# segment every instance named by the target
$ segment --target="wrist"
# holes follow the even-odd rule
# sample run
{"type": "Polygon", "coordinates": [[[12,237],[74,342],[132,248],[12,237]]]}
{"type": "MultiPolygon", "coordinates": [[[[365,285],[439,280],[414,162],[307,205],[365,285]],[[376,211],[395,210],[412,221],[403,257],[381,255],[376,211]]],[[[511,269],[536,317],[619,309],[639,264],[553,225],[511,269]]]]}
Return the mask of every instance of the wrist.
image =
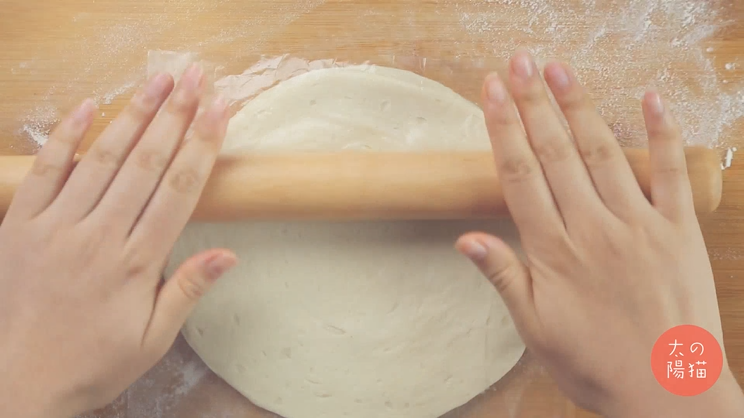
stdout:
{"type": "Polygon", "coordinates": [[[606,418],[696,418],[703,416],[714,416],[718,418],[739,418],[744,416],[744,395],[733,374],[729,369],[725,369],[721,376],[711,389],[700,395],[689,397],[678,396],[668,392],[664,389],[654,380],[651,385],[638,385],[634,395],[622,396],[618,398],[616,402],[605,411],[601,411],[606,418]]]}
{"type": "Polygon", "coordinates": [[[14,400],[0,399],[0,417],[27,418],[69,418],[69,416],[61,415],[59,410],[47,404],[27,402],[22,402],[14,400]]]}
{"type": "Polygon", "coordinates": [[[44,414],[43,410],[44,408],[31,403],[21,402],[19,400],[15,399],[0,398],[0,416],[3,417],[32,418],[49,418],[49,416],[44,414]]]}
{"type": "Polygon", "coordinates": [[[43,392],[39,387],[40,385],[3,376],[0,380],[0,417],[27,418],[67,418],[59,407],[53,400],[51,394],[43,392]]]}

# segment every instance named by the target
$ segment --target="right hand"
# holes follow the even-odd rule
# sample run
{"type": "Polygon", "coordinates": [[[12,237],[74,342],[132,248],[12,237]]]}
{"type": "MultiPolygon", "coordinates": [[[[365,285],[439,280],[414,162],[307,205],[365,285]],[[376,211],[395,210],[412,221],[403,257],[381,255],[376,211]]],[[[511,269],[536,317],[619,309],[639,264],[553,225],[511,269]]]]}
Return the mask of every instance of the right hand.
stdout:
{"type": "Polygon", "coordinates": [[[654,379],[649,362],[652,347],[661,334],[677,325],[692,324],[705,328],[723,344],[722,331],[712,270],[695,212],[680,131],[656,92],[647,93],[643,105],[649,139],[652,199],[646,200],[616,139],[567,65],[552,63],[545,68],[545,78],[570,127],[574,141],[554,111],[534,60],[525,52],[518,52],[511,62],[508,86],[495,74],[488,77],[484,89],[484,111],[506,202],[520,233],[526,261],[522,262],[503,240],[481,233],[470,233],[460,238],[456,247],[474,261],[499,290],[512,315],[524,341],[568,396],[581,406],[602,414],[616,417],[707,416],[718,404],[722,409],[713,416],[744,416],[741,392],[726,364],[719,382],[708,392],[696,398],[679,398],[665,391],[654,379]]]}

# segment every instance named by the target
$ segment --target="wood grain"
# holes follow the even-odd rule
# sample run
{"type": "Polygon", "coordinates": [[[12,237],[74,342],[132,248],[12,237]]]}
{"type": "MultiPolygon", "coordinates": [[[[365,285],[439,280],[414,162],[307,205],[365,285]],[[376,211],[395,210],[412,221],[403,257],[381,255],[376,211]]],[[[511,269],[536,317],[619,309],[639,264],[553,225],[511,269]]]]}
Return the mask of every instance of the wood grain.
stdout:
{"type": "MultiPolygon", "coordinates": [[[[494,164],[492,151],[397,153],[347,151],[338,153],[276,153],[225,155],[218,158],[191,220],[207,222],[266,221],[306,221],[310,220],[343,221],[488,219],[508,218],[509,212],[494,164]]],[[[719,156],[715,151],[704,147],[689,147],[685,150],[688,175],[691,181],[695,211],[700,214],[708,214],[716,210],[721,201],[722,179],[719,156]]],[[[35,156],[0,156],[0,214],[6,214],[16,191],[35,163],[35,156]]],[[[625,156],[643,192],[651,199],[650,163],[648,150],[644,148],[624,148],[625,156]]]]}
{"type": "MultiPolygon", "coordinates": [[[[427,75],[444,82],[470,100],[477,100],[481,77],[490,70],[503,68],[503,60],[491,58],[499,43],[454,28],[459,25],[452,14],[475,13],[481,8],[475,1],[353,0],[314,1],[266,0],[58,0],[53,2],[37,0],[5,0],[0,7],[0,127],[0,154],[32,154],[36,147],[18,133],[31,114],[49,115],[42,104],[50,102],[63,113],[85,96],[99,94],[135,76],[135,84],[144,79],[147,50],[201,50],[203,59],[224,65],[226,74],[238,73],[256,62],[259,55],[296,54],[309,59],[334,57],[352,61],[376,60],[391,56],[443,57],[443,63],[430,65],[427,75]],[[480,58],[483,66],[475,67],[446,58],[465,55],[480,58]],[[230,35],[239,27],[243,38],[230,35]]],[[[725,171],[723,201],[718,211],[701,219],[715,274],[727,348],[732,369],[741,381],[744,377],[744,163],[735,158],[733,166],[725,171]]],[[[253,418],[271,416],[260,412],[209,372],[181,397],[170,397],[155,409],[145,410],[145,406],[155,404],[150,397],[183,389],[183,369],[199,363],[186,344],[179,340],[171,355],[141,383],[106,410],[95,412],[90,417],[120,418],[204,416],[227,404],[234,416],[253,418]]],[[[522,366],[494,390],[450,416],[478,418],[513,417],[590,417],[560,396],[554,385],[528,356],[522,366]]],[[[715,68],[734,84],[744,81],[744,71],[725,71],[724,64],[744,58],[744,24],[730,24],[704,43],[715,49],[715,68]]],[[[102,116],[96,121],[88,142],[105,128],[131,95],[131,88],[101,106],[102,116]]],[[[744,2],[717,0],[712,2],[725,10],[721,15],[733,22],[744,22],[744,2]]],[[[699,74],[697,68],[682,64],[674,72],[693,81],[699,74]]],[[[729,135],[728,144],[744,146],[736,137],[744,135],[744,127],[739,123],[729,135]]],[[[525,34],[515,30],[508,41],[527,39],[525,34]]],[[[598,99],[609,92],[600,89],[591,91],[598,99]]],[[[632,80],[618,80],[620,86],[632,80]]]]}

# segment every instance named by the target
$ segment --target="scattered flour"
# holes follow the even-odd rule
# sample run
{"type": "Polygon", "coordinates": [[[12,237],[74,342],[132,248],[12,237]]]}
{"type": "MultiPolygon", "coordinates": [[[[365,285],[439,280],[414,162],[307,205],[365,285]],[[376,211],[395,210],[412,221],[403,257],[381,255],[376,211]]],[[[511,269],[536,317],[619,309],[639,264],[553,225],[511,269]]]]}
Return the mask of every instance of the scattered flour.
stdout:
{"type": "MultiPolygon", "coordinates": [[[[597,105],[613,128],[620,141],[628,145],[639,145],[646,141],[639,100],[647,88],[656,88],[667,97],[682,127],[685,139],[689,144],[723,148],[733,145],[730,138],[734,125],[744,114],[744,85],[719,78],[715,64],[714,47],[705,45],[707,39],[734,23],[723,13],[720,3],[695,0],[630,0],[607,2],[592,0],[473,0],[449,2],[460,11],[461,26],[477,39],[485,39],[494,42],[493,54],[505,57],[519,46],[526,46],[542,61],[553,58],[564,60],[576,68],[579,76],[602,99],[597,105]]],[[[738,68],[736,63],[727,63],[725,69],[732,72],[738,68]]]]}
{"type": "Polygon", "coordinates": [[[210,373],[208,368],[198,358],[180,336],[174,347],[162,361],[134,384],[127,392],[126,396],[131,402],[127,405],[128,413],[127,418],[160,418],[176,416],[180,400],[189,395],[193,390],[199,386],[210,373]]]}
{"type": "Polygon", "coordinates": [[[724,249],[709,249],[708,254],[711,260],[716,261],[739,261],[744,259],[744,251],[740,248],[726,248],[724,249]]]}
{"type": "MultiPolygon", "coordinates": [[[[731,139],[733,127],[744,115],[744,88],[740,77],[719,78],[719,73],[736,74],[740,65],[731,61],[718,68],[715,63],[715,48],[705,41],[731,24],[721,3],[696,0],[618,0],[611,2],[588,0],[444,0],[437,6],[437,14],[452,15],[452,24],[443,26],[439,33],[446,38],[467,40],[458,42],[457,54],[465,57],[483,54],[482,48],[472,47],[476,43],[491,43],[490,55],[506,59],[518,46],[526,46],[543,62],[552,58],[564,59],[576,68],[579,76],[601,100],[597,105],[624,145],[642,145],[646,138],[638,102],[646,88],[657,88],[667,97],[681,124],[687,143],[723,149],[736,145],[731,139]]],[[[20,132],[40,145],[44,142],[50,125],[55,121],[66,98],[92,94],[80,91],[80,84],[93,78],[97,80],[92,95],[98,104],[110,104],[117,96],[130,92],[144,77],[142,58],[147,49],[159,49],[166,38],[186,22],[175,22],[165,12],[148,14],[146,18],[125,18],[115,23],[93,23],[94,14],[80,13],[74,16],[74,23],[98,25],[98,30],[91,35],[75,38],[66,52],[58,58],[62,65],[76,67],[74,75],[49,89],[40,99],[37,108],[29,109],[20,132]],[[82,56],[90,57],[81,64],[73,64],[82,56]]],[[[208,30],[203,39],[187,40],[168,49],[202,52],[215,45],[234,44],[236,58],[254,54],[296,20],[324,4],[323,0],[296,0],[267,5],[258,3],[251,19],[208,30]]],[[[237,0],[203,1],[173,0],[174,6],[186,11],[187,20],[237,0]]],[[[406,10],[410,27],[394,36],[416,40],[430,31],[425,22],[412,10],[406,10]]],[[[32,57],[14,67],[12,71],[33,71],[35,67],[55,62],[32,57]]],[[[376,6],[367,6],[364,16],[375,17],[376,6]]]]}
{"type": "MultiPolygon", "coordinates": [[[[456,55],[464,57],[478,57],[485,41],[492,56],[504,59],[519,46],[527,46],[541,62],[554,58],[565,60],[576,68],[579,76],[602,101],[597,104],[620,140],[627,144],[642,143],[645,135],[638,102],[646,88],[656,87],[668,97],[681,123],[687,143],[726,149],[721,166],[729,168],[737,148],[731,139],[734,126],[744,115],[744,85],[736,75],[740,66],[736,61],[716,66],[715,47],[706,44],[707,39],[731,25],[721,3],[697,0],[442,0],[436,3],[436,15],[451,16],[451,21],[433,29],[412,10],[405,11],[407,25],[394,34],[382,34],[386,38],[403,38],[407,42],[419,42],[432,35],[445,39],[467,39],[458,42],[456,55]]],[[[95,13],[81,12],[71,17],[71,23],[94,29],[83,35],[73,35],[65,50],[52,57],[44,56],[33,50],[10,70],[11,74],[29,74],[57,66],[70,69],[20,118],[20,133],[40,146],[46,141],[48,130],[60,117],[60,109],[85,96],[92,96],[99,105],[109,105],[119,96],[130,92],[144,77],[146,51],[162,49],[207,52],[212,46],[229,44],[235,47],[235,57],[243,57],[258,53],[295,21],[323,5],[323,0],[304,0],[252,3],[251,18],[211,29],[200,39],[179,39],[179,29],[204,13],[219,11],[220,6],[241,0],[168,0],[169,7],[179,11],[181,20],[176,22],[168,12],[151,10],[141,5],[132,7],[137,17],[98,21],[95,13]],[[93,90],[82,87],[92,80],[96,80],[93,90]]],[[[106,418],[168,418],[177,415],[179,403],[208,388],[207,381],[213,376],[181,338],[158,366],[137,382],[107,410],[106,418]]],[[[711,250],[712,260],[740,260],[744,255],[737,249],[711,250]]],[[[372,3],[359,13],[362,19],[387,18],[383,8],[372,3]]],[[[245,416],[240,412],[214,412],[222,416],[245,416]]],[[[341,35],[335,47],[348,46],[341,35]]],[[[101,416],[89,413],[85,418],[101,416]]]]}
{"type": "Polygon", "coordinates": [[[122,94],[126,93],[135,87],[136,81],[132,80],[132,81],[127,82],[120,86],[101,95],[97,95],[95,96],[97,104],[111,104],[116,97],[122,94]]]}
{"type": "Polygon", "coordinates": [[[46,140],[51,126],[58,120],[60,109],[70,107],[73,100],[78,101],[91,96],[98,105],[109,105],[117,96],[128,93],[143,80],[146,71],[144,59],[148,50],[161,49],[165,43],[170,48],[193,51],[206,51],[211,46],[231,43],[236,46],[236,56],[256,53],[270,39],[300,17],[323,4],[325,0],[299,0],[276,2],[258,2],[255,6],[261,9],[252,14],[251,18],[240,23],[222,27],[215,25],[217,31],[207,38],[175,45],[173,39],[179,39],[179,28],[185,26],[205,13],[218,9],[228,3],[237,3],[241,0],[168,0],[168,9],[179,10],[177,15],[165,10],[154,12],[141,5],[132,6],[131,12],[138,15],[118,17],[114,24],[109,20],[96,21],[96,15],[88,12],[77,13],[70,19],[74,24],[83,25],[87,28],[93,27],[94,31],[86,30],[86,35],[74,35],[64,51],[52,57],[44,56],[42,60],[35,56],[10,68],[12,74],[33,73],[43,69],[62,67],[70,69],[71,76],[63,78],[40,96],[36,106],[27,110],[27,115],[21,116],[22,125],[17,132],[41,146],[46,140]],[[96,80],[96,87],[91,91],[81,87],[86,81],[96,80]]]}
{"type": "Polygon", "coordinates": [[[59,121],[59,115],[56,107],[49,103],[42,103],[36,107],[26,116],[25,121],[22,127],[22,132],[28,136],[32,140],[41,146],[47,141],[49,127],[59,121]]]}
{"type": "Polygon", "coordinates": [[[737,152],[738,148],[736,147],[731,147],[726,150],[724,157],[724,160],[722,164],[722,169],[725,169],[730,167],[733,161],[733,157],[735,152],[737,152]]]}

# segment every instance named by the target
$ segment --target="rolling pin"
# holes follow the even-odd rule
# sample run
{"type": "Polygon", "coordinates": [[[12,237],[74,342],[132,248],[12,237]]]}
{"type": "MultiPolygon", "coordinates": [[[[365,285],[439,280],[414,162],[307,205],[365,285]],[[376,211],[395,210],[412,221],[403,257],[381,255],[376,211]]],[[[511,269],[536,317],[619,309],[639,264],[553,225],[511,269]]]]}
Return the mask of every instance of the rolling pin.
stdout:
{"type": "MultiPolygon", "coordinates": [[[[490,151],[483,152],[393,153],[362,152],[279,154],[251,154],[220,156],[192,219],[198,221],[276,220],[355,220],[468,219],[508,217],[508,212],[490,151]]],[[[722,177],[719,157],[715,151],[703,148],[687,148],[685,152],[693,191],[696,213],[702,214],[714,211],[720,203],[722,190],[722,177]]],[[[33,163],[33,156],[0,156],[0,212],[5,213],[16,189],[33,163]]],[[[625,154],[644,193],[649,196],[650,190],[648,150],[643,149],[624,149],[625,154]]]]}

